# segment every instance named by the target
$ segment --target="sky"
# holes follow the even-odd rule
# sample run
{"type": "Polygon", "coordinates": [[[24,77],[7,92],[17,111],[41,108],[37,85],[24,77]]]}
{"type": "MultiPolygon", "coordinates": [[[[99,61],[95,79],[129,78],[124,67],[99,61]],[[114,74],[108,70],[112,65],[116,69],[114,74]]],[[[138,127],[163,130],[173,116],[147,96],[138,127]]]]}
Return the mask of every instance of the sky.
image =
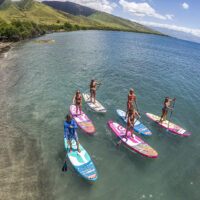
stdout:
{"type": "MultiPolygon", "coordinates": [[[[183,32],[184,34],[188,34],[192,36],[198,37],[200,40],[200,0],[69,0],[69,1],[83,5],[92,8],[112,14],[118,16],[149,26],[153,27],[157,27],[164,28],[170,30],[183,32]]],[[[63,1],[65,0],[58,0],[63,1]]]]}

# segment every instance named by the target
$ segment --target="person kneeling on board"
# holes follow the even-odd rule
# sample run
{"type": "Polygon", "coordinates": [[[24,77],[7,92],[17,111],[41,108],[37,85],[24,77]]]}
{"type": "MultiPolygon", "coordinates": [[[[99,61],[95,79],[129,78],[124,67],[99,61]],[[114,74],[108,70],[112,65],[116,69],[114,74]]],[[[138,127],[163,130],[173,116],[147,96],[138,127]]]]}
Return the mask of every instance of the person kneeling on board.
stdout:
{"type": "Polygon", "coordinates": [[[80,90],[77,90],[75,95],[74,95],[72,104],[75,104],[76,106],[76,114],[78,114],[78,109],[81,115],[82,105],[82,95],[80,94],[80,90]],[[75,101],[76,99],[76,104],[74,103],[75,101]]]}
{"type": "Polygon", "coordinates": [[[64,126],[65,136],[67,140],[68,146],[70,146],[69,154],[72,150],[72,144],[71,142],[73,138],[75,140],[77,145],[77,149],[79,153],[81,152],[79,148],[79,144],[78,137],[77,133],[75,129],[77,129],[78,128],[76,123],[74,119],[73,119],[71,114],[67,114],[66,119],[65,123],[64,121],[64,126]]]}
{"type": "Polygon", "coordinates": [[[135,115],[139,116],[138,117],[138,118],[142,118],[141,117],[136,110],[132,107],[129,109],[127,124],[127,126],[125,136],[126,140],[127,139],[127,135],[130,128],[131,132],[131,137],[134,138],[133,135],[134,131],[134,127],[135,121],[134,123],[135,119],[135,115]]]}
{"type": "Polygon", "coordinates": [[[172,111],[174,109],[169,107],[170,106],[170,102],[177,100],[175,99],[177,98],[171,99],[168,98],[170,97],[165,97],[164,106],[162,109],[162,114],[160,120],[161,123],[166,120],[167,114],[169,109],[170,110],[172,111]]]}
{"type": "Polygon", "coordinates": [[[94,103],[96,103],[96,90],[95,86],[97,85],[101,85],[104,83],[100,83],[99,81],[99,83],[94,81],[94,78],[92,78],[90,84],[90,96],[91,94],[90,99],[90,103],[92,103],[92,98],[94,98],[94,103]]]}

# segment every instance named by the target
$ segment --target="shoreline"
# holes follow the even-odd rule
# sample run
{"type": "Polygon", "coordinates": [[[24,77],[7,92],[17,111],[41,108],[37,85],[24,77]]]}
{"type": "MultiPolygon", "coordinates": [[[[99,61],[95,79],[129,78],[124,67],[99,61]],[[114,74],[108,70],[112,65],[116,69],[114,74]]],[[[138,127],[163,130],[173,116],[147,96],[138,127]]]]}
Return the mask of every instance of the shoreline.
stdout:
{"type": "Polygon", "coordinates": [[[0,54],[2,54],[8,52],[11,48],[16,42],[0,42],[0,54]]]}

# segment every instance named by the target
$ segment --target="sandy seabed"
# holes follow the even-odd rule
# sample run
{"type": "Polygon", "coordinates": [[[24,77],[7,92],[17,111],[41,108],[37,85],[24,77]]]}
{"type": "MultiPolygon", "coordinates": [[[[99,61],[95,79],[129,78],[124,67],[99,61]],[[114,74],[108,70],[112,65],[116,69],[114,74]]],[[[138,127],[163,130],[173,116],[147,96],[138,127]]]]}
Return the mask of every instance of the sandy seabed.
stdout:
{"type": "Polygon", "coordinates": [[[51,187],[49,183],[48,177],[48,173],[43,163],[41,156],[41,151],[39,142],[34,138],[28,135],[28,133],[21,127],[19,127],[12,121],[11,114],[12,107],[15,105],[13,100],[10,94],[21,77],[17,73],[16,66],[6,66],[6,58],[1,57],[0,60],[0,199],[3,200],[37,200],[49,200],[53,199],[51,192],[51,187]]]}

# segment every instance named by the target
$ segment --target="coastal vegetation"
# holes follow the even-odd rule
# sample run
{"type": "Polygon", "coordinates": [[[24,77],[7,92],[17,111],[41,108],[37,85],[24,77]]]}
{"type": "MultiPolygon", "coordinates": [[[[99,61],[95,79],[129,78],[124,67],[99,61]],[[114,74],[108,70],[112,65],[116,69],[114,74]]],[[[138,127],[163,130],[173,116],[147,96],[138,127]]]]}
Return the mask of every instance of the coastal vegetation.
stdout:
{"type": "Polygon", "coordinates": [[[118,17],[102,12],[97,11],[77,4],[66,2],[51,2],[51,5],[45,5],[49,2],[40,3],[33,0],[24,0],[12,2],[11,0],[0,0],[0,41],[17,41],[26,39],[36,37],[43,34],[52,32],[57,31],[65,31],[86,30],[90,29],[95,30],[104,30],[125,31],[146,33],[164,35],[160,33],[137,23],[118,17]],[[66,6],[61,6],[63,4],[66,6]]]}

